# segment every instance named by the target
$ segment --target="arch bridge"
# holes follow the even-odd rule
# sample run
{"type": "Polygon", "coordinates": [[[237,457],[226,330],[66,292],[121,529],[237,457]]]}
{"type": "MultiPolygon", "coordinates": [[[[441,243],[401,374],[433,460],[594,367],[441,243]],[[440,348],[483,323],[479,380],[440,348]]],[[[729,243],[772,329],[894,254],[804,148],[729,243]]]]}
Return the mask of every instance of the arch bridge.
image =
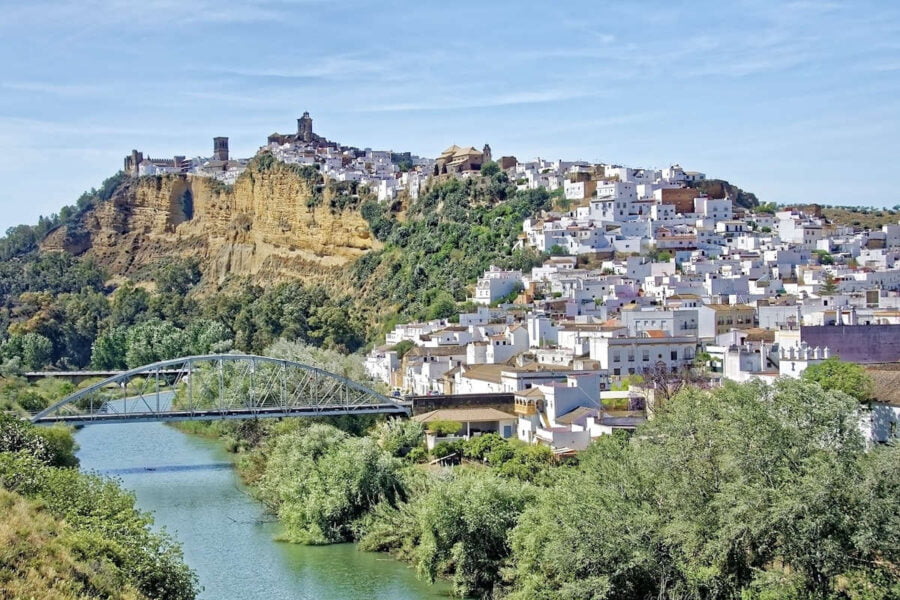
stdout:
{"type": "Polygon", "coordinates": [[[98,423],[205,420],[329,416],[356,414],[387,414],[410,415],[410,404],[388,397],[346,377],[295,361],[252,355],[218,354],[186,357],[158,362],[116,374],[72,394],[33,416],[30,420],[36,424],[66,423],[75,425],[98,423]]]}

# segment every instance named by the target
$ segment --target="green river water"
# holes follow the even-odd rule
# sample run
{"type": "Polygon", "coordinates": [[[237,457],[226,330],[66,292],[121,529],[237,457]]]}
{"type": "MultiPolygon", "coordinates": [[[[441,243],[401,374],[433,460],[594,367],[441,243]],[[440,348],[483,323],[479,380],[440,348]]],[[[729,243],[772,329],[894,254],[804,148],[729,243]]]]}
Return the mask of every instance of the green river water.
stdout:
{"type": "Polygon", "coordinates": [[[112,476],[136,494],[138,507],[153,513],[157,527],[163,527],[181,543],[186,561],[197,573],[204,590],[199,597],[205,600],[302,600],[359,599],[413,600],[449,597],[449,587],[445,584],[430,585],[418,579],[413,569],[382,554],[361,552],[352,544],[312,547],[275,542],[279,528],[241,484],[228,455],[217,442],[185,434],[159,423],[89,425],[76,433],[82,469],[112,476]]]}

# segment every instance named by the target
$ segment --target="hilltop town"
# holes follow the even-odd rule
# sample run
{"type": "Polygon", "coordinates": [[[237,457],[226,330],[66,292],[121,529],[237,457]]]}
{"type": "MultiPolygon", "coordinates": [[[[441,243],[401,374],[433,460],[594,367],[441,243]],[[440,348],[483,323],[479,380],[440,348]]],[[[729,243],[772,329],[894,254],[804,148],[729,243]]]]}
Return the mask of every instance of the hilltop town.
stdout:
{"type": "MultiPolygon", "coordinates": [[[[554,209],[526,218],[514,247],[542,254],[547,260],[527,272],[490,267],[469,291],[468,310],[448,318],[398,324],[366,358],[367,372],[401,396],[469,396],[472,408],[441,409],[440,403],[420,420],[454,420],[464,424],[462,438],[492,431],[531,443],[545,443],[561,454],[585,449],[592,439],[619,429],[631,430],[648,418],[660,394],[669,395],[686,382],[703,385],[800,377],[807,367],[835,358],[864,365],[876,384],[875,412],[864,425],[871,440],[883,441],[896,434],[900,414],[893,384],[900,375],[890,364],[900,360],[900,267],[900,223],[873,230],[830,223],[816,207],[779,209],[722,182],[676,165],[660,169],[560,160],[520,161],[511,155],[494,158],[487,143],[481,149],[452,145],[436,158],[344,146],[315,133],[311,116],[302,114],[295,134],[272,133],[258,151],[286,164],[314,168],[328,181],[355,182],[383,204],[402,198],[414,200],[435,181],[504,176],[520,190],[545,190],[552,194],[554,209]]],[[[134,151],[125,160],[125,171],[134,176],[186,173],[232,184],[251,160],[229,158],[228,138],[216,137],[212,158],[155,160],[134,151]]]]}

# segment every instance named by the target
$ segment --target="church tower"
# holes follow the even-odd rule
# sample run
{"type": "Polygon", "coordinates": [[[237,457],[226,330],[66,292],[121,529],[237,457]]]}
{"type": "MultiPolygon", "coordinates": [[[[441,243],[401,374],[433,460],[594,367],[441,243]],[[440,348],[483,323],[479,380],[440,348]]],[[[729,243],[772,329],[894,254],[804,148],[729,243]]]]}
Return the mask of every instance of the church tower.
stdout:
{"type": "Polygon", "coordinates": [[[486,163],[492,161],[491,149],[489,145],[485,143],[483,150],[483,163],[486,163]]]}
{"type": "Polygon", "coordinates": [[[313,141],[313,128],[312,119],[308,112],[304,112],[301,118],[298,119],[298,128],[297,135],[300,140],[308,143],[313,141]]]}
{"type": "Polygon", "coordinates": [[[214,151],[213,156],[214,160],[225,161],[229,160],[229,137],[213,137],[214,145],[214,151]]]}

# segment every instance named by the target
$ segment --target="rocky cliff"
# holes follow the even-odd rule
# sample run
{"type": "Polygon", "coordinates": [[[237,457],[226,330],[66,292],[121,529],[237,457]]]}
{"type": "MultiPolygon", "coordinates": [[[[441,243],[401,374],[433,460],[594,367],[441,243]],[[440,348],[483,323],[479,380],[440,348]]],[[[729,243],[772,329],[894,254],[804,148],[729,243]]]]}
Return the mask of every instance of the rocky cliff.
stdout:
{"type": "Polygon", "coordinates": [[[130,179],[116,190],[111,199],[87,211],[75,222],[52,231],[41,245],[42,250],[60,250],[92,256],[107,268],[112,275],[138,276],[147,268],[171,256],[193,256],[199,258],[207,282],[221,282],[229,275],[249,276],[261,282],[277,281],[292,277],[323,280],[361,255],[380,246],[357,209],[359,198],[334,185],[325,185],[317,174],[269,160],[253,162],[231,187],[209,178],[179,175],[130,179]]]}

